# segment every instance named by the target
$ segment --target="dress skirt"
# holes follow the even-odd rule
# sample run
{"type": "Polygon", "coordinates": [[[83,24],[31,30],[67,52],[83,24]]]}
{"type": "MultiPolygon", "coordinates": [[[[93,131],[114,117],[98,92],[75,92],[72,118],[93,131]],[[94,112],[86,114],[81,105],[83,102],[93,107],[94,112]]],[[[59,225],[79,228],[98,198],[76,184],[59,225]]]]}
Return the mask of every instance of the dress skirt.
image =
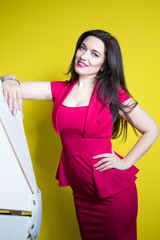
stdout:
{"type": "Polygon", "coordinates": [[[137,225],[136,223],[138,207],[137,194],[137,190],[134,182],[130,187],[112,196],[107,198],[88,198],[81,195],[75,194],[73,193],[76,212],[79,226],[82,239],[85,240],[137,240],[137,225]]]}

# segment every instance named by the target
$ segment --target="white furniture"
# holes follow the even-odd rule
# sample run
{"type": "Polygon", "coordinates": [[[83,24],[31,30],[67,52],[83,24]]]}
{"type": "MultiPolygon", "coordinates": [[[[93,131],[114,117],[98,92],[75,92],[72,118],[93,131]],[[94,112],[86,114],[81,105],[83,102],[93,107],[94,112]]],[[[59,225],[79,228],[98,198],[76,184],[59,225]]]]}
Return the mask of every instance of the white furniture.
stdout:
{"type": "Polygon", "coordinates": [[[22,121],[23,117],[22,112],[18,112],[16,115],[12,115],[8,108],[8,106],[3,97],[2,85],[0,80],[0,240],[25,240],[29,237],[31,240],[35,239],[39,236],[41,224],[42,216],[42,208],[41,193],[37,186],[35,177],[29,152],[22,121]]]}

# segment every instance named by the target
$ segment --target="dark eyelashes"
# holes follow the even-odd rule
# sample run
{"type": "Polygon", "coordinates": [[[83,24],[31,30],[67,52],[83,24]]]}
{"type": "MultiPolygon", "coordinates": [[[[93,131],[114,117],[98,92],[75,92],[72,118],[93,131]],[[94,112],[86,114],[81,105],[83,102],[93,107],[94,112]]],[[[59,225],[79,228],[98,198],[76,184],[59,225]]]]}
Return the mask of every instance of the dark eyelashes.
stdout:
{"type": "Polygon", "coordinates": [[[80,49],[84,49],[86,48],[82,45],[78,48],[80,49]]]}
{"type": "MultiPolygon", "coordinates": [[[[86,47],[82,45],[79,47],[79,49],[84,50],[86,50],[86,47]]],[[[96,56],[94,57],[99,57],[99,56],[96,52],[92,52],[92,55],[96,56]]]]}
{"type": "Polygon", "coordinates": [[[99,57],[99,55],[95,53],[93,53],[94,56],[99,57]]]}

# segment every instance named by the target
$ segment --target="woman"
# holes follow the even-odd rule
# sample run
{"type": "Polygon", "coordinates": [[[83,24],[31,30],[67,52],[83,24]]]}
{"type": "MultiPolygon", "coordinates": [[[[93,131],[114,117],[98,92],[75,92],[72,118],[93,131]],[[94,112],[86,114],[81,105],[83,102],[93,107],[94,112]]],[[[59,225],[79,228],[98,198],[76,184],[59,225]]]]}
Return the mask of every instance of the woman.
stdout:
{"type": "Polygon", "coordinates": [[[16,113],[17,107],[22,110],[22,99],[49,100],[53,100],[54,102],[52,119],[54,128],[60,136],[62,141],[63,149],[56,177],[59,181],[59,186],[66,186],[70,185],[73,191],[74,201],[81,234],[83,240],[137,240],[136,226],[137,210],[137,193],[135,181],[138,170],[134,165],[146,152],[151,146],[159,135],[159,128],[152,118],[143,110],[131,96],[126,88],[121,53],[119,45],[116,39],[107,32],[100,30],[94,30],[83,33],[78,40],[74,56],[68,73],[72,73],[70,81],[60,82],[22,82],[18,84],[16,77],[12,75],[2,76],[4,96],[12,112],[16,113]],[[124,158],[123,158],[112,150],[111,138],[116,138],[123,132],[126,139],[127,130],[127,121],[133,126],[133,128],[138,130],[142,135],[134,146],[124,158]]]}

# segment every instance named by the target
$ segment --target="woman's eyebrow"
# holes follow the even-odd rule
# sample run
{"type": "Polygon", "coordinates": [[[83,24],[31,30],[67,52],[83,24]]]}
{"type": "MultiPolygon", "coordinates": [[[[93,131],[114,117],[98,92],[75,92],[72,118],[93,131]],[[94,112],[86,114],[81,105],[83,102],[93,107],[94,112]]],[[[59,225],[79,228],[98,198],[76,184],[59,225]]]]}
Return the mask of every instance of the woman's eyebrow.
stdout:
{"type": "MultiPolygon", "coordinates": [[[[101,55],[100,52],[94,49],[92,49],[92,51],[97,53],[101,55]]],[[[82,45],[86,48],[88,47],[83,43],[80,44],[82,45]]]]}
{"type": "Polygon", "coordinates": [[[99,51],[93,49],[91,50],[99,54],[100,55],[101,55],[99,51]]]}
{"type": "Polygon", "coordinates": [[[82,45],[86,47],[87,46],[83,43],[81,43],[81,47],[82,45]]]}

